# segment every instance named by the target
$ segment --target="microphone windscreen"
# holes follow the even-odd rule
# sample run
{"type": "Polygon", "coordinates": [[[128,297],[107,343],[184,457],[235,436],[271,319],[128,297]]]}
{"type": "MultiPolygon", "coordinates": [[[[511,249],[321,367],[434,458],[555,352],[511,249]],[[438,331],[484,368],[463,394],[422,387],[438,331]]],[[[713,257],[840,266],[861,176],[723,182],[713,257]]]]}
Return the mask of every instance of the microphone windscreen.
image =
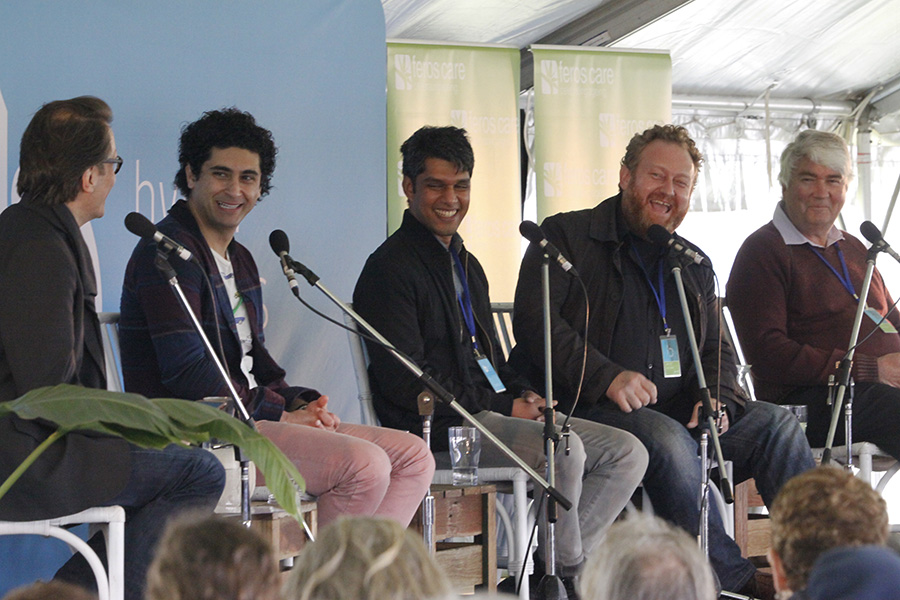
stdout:
{"type": "Polygon", "coordinates": [[[290,245],[288,237],[286,233],[279,229],[271,231],[269,238],[269,242],[272,249],[275,254],[280,257],[282,253],[289,253],[290,249],[290,245]]]}
{"type": "Polygon", "coordinates": [[[649,226],[647,233],[648,239],[655,244],[661,246],[668,246],[672,236],[672,234],[662,226],[657,224],[649,226]]]}
{"type": "Polygon", "coordinates": [[[124,223],[128,231],[142,238],[153,238],[157,231],[155,225],[147,218],[141,214],[136,212],[132,212],[125,216],[124,223]]]}
{"type": "Polygon", "coordinates": [[[875,244],[882,240],[883,237],[879,229],[870,221],[865,221],[860,225],[860,230],[862,234],[870,243],[875,244]]]}
{"type": "Polygon", "coordinates": [[[544,234],[538,225],[531,221],[523,221],[520,225],[519,230],[521,235],[531,242],[538,244],[544,239],[544,234]]]}

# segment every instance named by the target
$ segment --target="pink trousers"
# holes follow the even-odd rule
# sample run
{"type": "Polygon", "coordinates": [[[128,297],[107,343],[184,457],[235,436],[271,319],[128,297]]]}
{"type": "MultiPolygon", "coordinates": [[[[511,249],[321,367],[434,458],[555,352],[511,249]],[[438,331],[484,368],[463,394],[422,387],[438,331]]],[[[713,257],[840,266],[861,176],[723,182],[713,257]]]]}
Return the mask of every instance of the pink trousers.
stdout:
{"type": "Polygon", "coordinates": [[[430,486],[435,468],[433,456],[421,438],[403,431],[355,424],[341,424],[335,432],[282,422],[258,421],[257,426],[259,431],[273,442],[296,466],[305,480],[307,492],[318,497],[318,519],[320,529],[341,515],[362,515],[388,517],[407,526],[430,486]]]}

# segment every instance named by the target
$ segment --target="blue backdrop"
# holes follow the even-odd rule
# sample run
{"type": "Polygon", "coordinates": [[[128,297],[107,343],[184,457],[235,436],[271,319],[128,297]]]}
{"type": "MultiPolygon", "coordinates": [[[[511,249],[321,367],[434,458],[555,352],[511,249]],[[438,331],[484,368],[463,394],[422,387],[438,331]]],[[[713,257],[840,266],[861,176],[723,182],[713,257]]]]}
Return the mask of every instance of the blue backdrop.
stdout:
{"type": "MultiPolygon", "coordinates": [[[[0,5],[0,94],[6,111],[0,105],[0,211],[17,199],[14,182],[20,136],[34,112],[46,101],[88,94],[104,98],[115,112],[113,127],[124,165],[106,204],[106,216],[91,225],[99,257],[103,311],[117,311],[125,264],[137,240],[123,226],[124,216],[135,209],[157,222],[176,198],[172,181],[177,168],[177,141],[181,126],[211,109],[232,105],[253,113],[260,124],[272,130],[279,150],[272,191],[245,221],[236,237],[255,254],[262,275],[269,322],[267,344],[288,372],[289,382],[318,388],[332,398],[331,408],[346,421],[358,421],[356,390],[345,333],[311,315],[292,298],[267,240],[271,229],[284,229],[292,240],[291,255],[308,265],[336,295],[348,300],[366,257],[385,237],[385,19],[379,0],[268,1],[264,2],[157,0],[151,3],[126,3],[110,0],[72,3],[32,0],[7,0],[0,5]]],[[[50,561],[31,559],[20,541],[11,549],[10,538],[0,538],[0,596],[10,585],[37,577],[30,568],[50,561]]],[[[336,317],[338,313],[320,292],[304,285],[301,293],[336,317]]]]}

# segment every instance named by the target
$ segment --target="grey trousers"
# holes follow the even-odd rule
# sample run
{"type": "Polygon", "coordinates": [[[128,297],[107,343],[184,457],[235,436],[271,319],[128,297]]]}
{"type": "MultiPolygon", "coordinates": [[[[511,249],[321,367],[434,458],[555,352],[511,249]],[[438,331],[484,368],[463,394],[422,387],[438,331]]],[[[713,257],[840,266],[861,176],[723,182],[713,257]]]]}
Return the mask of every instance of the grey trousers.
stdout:
{"type": "MultiPolygon", "coordinates": [[[[630,433],[591,421],[574,418],[570,421],[571,433],[568,437],[568,454],[565,442],[561,441],[556,452],[556,489],[574,504],[569,511],[559,508],[555,534],[557,554],[556,564],[560,575],[571,576],[603,538],[606,530],[626,505],[643,478],[648,462],[647,452],[639,440],[630,433]]],[[[543,440],[544,423],[503,415],[489,411],[482,411],[473,416],[535,470],[544,476],[546,461],[543,440]]],[[[491,441],[483,440],[480,466],[512,466],[511,461],[491,441]]],[[[542,532],[539,543],[539,554],[543,551],[545,510],[539,519],[542,532]]],[[[558,424],[564,415],[558,414],[558,424]]]]}

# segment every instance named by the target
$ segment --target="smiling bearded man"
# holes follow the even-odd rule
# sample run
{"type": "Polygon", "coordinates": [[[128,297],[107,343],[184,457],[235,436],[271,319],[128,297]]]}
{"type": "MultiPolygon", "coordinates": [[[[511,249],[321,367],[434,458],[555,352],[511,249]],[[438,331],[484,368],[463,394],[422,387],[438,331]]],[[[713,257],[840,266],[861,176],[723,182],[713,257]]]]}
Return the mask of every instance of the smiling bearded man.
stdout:
{"type": "MultiPolygon", "coordinates": [[[[554,392],[562,410],[572,410],[564,399],[572,399],[581,384],[586,344],[587,359],[581,399],[575,411],[576,416],[621,428],[637,436],[649,451],[649,465],[643,483],[657,514],[697,536],[701,474],[698,452],[700,392],[685,322],[667,252],[647,239],[648,227],[658,224],[673,233],[686,215],[702,156],[683,127],[657,126],[631,138],[620,168],[620,193],[590,209],[550,216],[541,225],[545,235],[580,271],[592,309],[589,330],[584,332],[587,307],[581,285],[561,269],[551,269],[551,307],[554,392]]],[[[707,264],[689,263],[682,270],[703,368],[714,405],[718,405],[721,444],[726,460],[733,461],[735,482],[753,477],[767,505],[788,478],[813,466],[811,452],[797,421],[787,410],[765,403],[748,403],[739,385],[732,346],[719,340],[719,307],[713,272],[707,264]]],[[[543,380],[543,336],[533,334],[542,328],[540,268],[542,250],[533,243],[524,256],[515,296],[514,329],[518,344],[510,360],[535,381],[543,380]]],[[[724,589],[770,599],[774,594],[771,578],[758,573],[725,531],[714,502],[709,521],[710,559],[724,589]]],[[[681,246],[696,248],[678,236],[681,246]]]]}

